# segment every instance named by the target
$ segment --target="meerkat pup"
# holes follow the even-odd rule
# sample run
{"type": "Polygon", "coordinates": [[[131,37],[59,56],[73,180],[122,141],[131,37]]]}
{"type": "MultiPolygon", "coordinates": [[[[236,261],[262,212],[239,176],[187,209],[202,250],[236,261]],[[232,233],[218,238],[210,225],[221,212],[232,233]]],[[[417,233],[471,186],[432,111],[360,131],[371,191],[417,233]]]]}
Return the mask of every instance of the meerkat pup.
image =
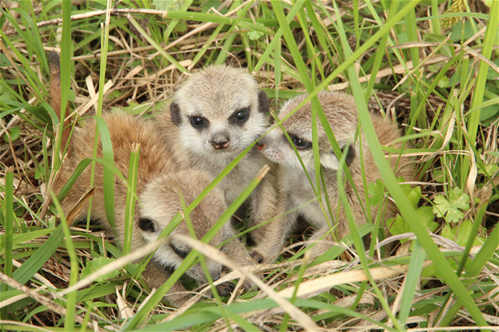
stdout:
{"type": "MultiPolygon", "coordinates": [[[[182,211],[179,195],[179,191],[183,194],[186,204],[190,204],[211,182],[210,176],[205,172],[193,170],[179,170],[166,146],[167,141],[161,131],[151,122],[122,113],[102,115],[108,126],[111,141],[113,146],[114,164],[125,177],[128,175],[130,154],[133,143],[140,144],[140,151],[137,178],[137,192],[138,200],[133,218],[131,248],[132,252],[155,240],[178,212],[182,211]]],[[[157,288],[167,280],[172,270],[178,268],[191,249],[178,238],[179,234],[186,235],[190,234],[187,224],[183,220],[169,235],[166,242],[157,249],[143,276],[151,287],[157,288]]],[[[76,128],[69,144],[68,153],[63,162],[58,179],[54,187],[54,192],[59,192],[69,179],[80,162],[85,159],[92,158],[95,135],[97,134],[95,120],[86,120],[84,128],[76,128]]],[[[225,197],[220,189],[214,188],[190,214],[193,228],[198,239],[205,236],[226,209],[225,197]]],[[[123,246],[127,185],[116,176],[114,192],[115,234],[119,246],[123,246]]],[[[103,166],[98,162],[95,169],[94,182],[96,189],[93,198],[91,214],[105,229],[112,229],[105,214],[103,184],[103,166]]],[[[87,190],[90,184],[91,175],[89,166],[81,174],[63,201],[62,206],[66,214],[74,206],[87,190]]],[[[237,240],[232,240],[220,248],[240,265],[252,264],[247,249],[237,240]]],[[[236,234],[230,223],[226,223],[210,242],[211,246],[218,246],[236,234]]],[[[186,274],[201,284],[208,282],[199,263],[187,270],[186,274]]],[[[221,277],[222,265],[206,257],[206,263],[212,279],[217,280],[221,277]]],[[[167,301],[176,306],[183,304],[189,297],[183,294],[166,294],[167,301]]],[[[51,61],[51,67],[55,73],[51,84],[52,100],[59,97],[57,88],[58,75],[57,68],[51,61]]],[[[216,287],[221,296],[227,296],[233,289],[232,284],[225,283],[216,287]]],[[[178,281],[170,292],[181,292],[186,290],[178,281]]],[[[84,218],[88,209],[88,204],[81,209],[77,218],[84,218]]],[[[97,157],[102,159],[102,145],[99,140],[97,157]]],[[[57,102],[51,105],[57,107],[57,102]]]]}
{"type": "MultiPolygon", "coordinates": [[[[310,241],[326,240],[316,244],[312,249],[312,256],[316,257],[328,250],[332,246],[326,241],[332,241],[331,226],[336,226],[333,230],[341,239],[349,233],[348,224],[344,210],[340,203],[337,182],[337,173],[339,166],[339,160],[335,154],[323,128],[318,120],[317,126],[320,161],[323,170],[325,187],[320,189],[323,204],[326,204],[326,192],[333,216],[327,214],[327,220],[322,211],[310,182],[288,140],[280,128],[274,129],[257,143],[260,150],[266,157],[278,164],[278,189],[279,193],[278,214],[282,216],[276,222],[278,232],[265,234],[265,240],[253,250],[265,256],[265,261],[270,262],[274,261],[283,247],[285,239],[297,222],[299,216],[303,217],[316,228],[310,241]]],[[[358,114],[354,98],[344,93],[320,92],[317,96],[335,136],[340,148],[347,153],[346,160],[355,187],[345,178],[344,184],[347,197],[358,225],[366,223],[367,203],[365,199],[361,165],[362,158],[367,185],[381,178],[369,149],[367,142],[362,135],[355,143],[355,137],[358,121],[358,114]],[[348,152],[344,149],[349,145],[348,152]]],[[[311,103],[308,102],[282,124],[296,148],[311,179],[315,179],[315,172],[312,139],[311,103]]],[[[373,114],[371,118],[381,144],[400,148],[402,143],[392,143],[400,136],[396,127],[378,115],[373,114]]],[[[408,158],[395,155],[390,158],[391,169],[397,168],[397,175],[409,180],[412,178],[413,170],[408,158]]],[[[281,118],[287,115],[309,95],[301,95],[286,102],[280,111],[281,118]]],[[[389,200],[384,216],[385,220],[396,215],[396,205],[389,200]]],[[[377,207],[370,207],[372,221],[376,218],[377,207]]]]}
{"type": "MultiPolygon", "coordinates": [[[[176,161],[182,166],[205,171],[214,178],[245,149],[265,132],[269,124],[265,116],[269,108],[267,95],[259,89],[255,80],[246,70],[223,66],[212,66],[191,76],[176,93],[169,112],[163,112],[158,118],[158,125],[162,128],[169,139],[169,145],[176,161]]],[[[217,186],[224,192],[227,204],[231,204],[242,192],[265,164],[273,166],[254,146],[223,180],[217,186]]],[[[251,195],[249,199],[250,211],[250,225],[259,224],[275,216],[276,196],[274,185],[274,176],[271,170],[265,177],[251,195]]],[[[258,245],[273,224],[269,224],[252,232],[252,238],[258,245]]]]}

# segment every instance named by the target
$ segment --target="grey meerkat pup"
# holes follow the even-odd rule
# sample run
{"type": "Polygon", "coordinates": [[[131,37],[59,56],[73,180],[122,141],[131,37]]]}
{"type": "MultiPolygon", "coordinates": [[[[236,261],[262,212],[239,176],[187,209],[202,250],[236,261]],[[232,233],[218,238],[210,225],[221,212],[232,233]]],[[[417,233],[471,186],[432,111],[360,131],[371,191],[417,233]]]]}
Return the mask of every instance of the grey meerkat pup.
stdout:
{"type": "MultiPolygon", "coordinates": [[[[206,171],[214,178],[246,148],[265,133],[269,125],[269,119],[265,116],[269,109],[267,95],[258,86],[254,78],[245,70],[222,65],[209,67],[192,75],[175,94],[174,99],[170,106],[170,112],[165,111],[157,118],[158,124],[168,136],[170,148],[175,159],[181,166],[206,171]]],[[[275,187],[274,165],[254,147],[247,154],[217,186],[224,192],[227,204],[231,204],[244,190],[262,167],[267,164],[272,169],[261,181],[248,200],[250,220],[252,226],[274,218],[277,199],[275,187]]],[[[271,223],[255,229],[251,234],[255,243],[260,243],[267,232],[275,226],[271,223]]],[[[254,255],[255,261],[260,261],[262,257],[254,255]]]]}
{"type": "MultiPolygon", "coordinates": [[[[270,132],[257,143],[263,155],[278,164],[278,189],[279,193],[278,214],[282,216],[275,221],[277,232],[266,234],[266,239],[253,250],[264,256],[266,262],[274,261],[284,246],[285,240],[302,216],[317,229],[309,239],[316,242],[323,237],[324,241],[316,244],[312,249],[312,256],[316,257],[325,252],[332,246],[326,242],[333,240],[330,230],[330,225],[337,225],[335,231],[341,239],[350,232],[344,209],[340,203],[337,176],[339,162],[319,120],[317,125],[320,163],[323,170],[326,189],[321,188],[322,203],[326,204],[325,193],[326,190],[335,222],[328,221],[323,214],[307,176],[289,142],[280,128],[276,128],[270,132]]],[[[317,96],[340,148],[346,152],[345,147],[349,145],[346,160],[354,184],[359,195],[357,196],[354,189],[348,180],[344,178],[345,191],[358,226],[366,223],[366,205],[361,165],[361,149],[367,185],[381,178],[364,135],[355,142],[358,119],[357,107],[353,97],[343,93],[335,93],[322,91],[317,96]]],[[[311,104],[309,101],[282,124],[296,148],[311,179],[315,184],[315,172],[312,142],[312,127],[311,104]]],[[[400,135],[396,127],[379,115],[372,113],[371,118],[381,144],[397,148],[402,146],[401,142],[393,143],[400,135]]],[[[394,170],[397,164],[397,176],[401,176],[408,180],[412,179],[414,169],[408,157],[393,155],[390,160],[390,166],[394,170]]],[[[304,94],[287,101],[282,107],[279,113],[280,118],[286,116],[309,95],[304,94]]],[[[385,220],[394,217],[397,212],[396,205],[389,200],[384,215],[385,220]]],[[[372,221],[376,217],[377,207],[370,207],[372,221]]]]}
{"type": "MultiPolygon", "coordinates": [[[[148,243],[155,241],[176,214],[182,210],[179,191],[183,194],[186,204],[190,204],[211,182],[210,176],[205,172],[188,169],[180,170],[174,163],[164,135],[153,123],[124,113],[102,115],[108,127],[113,148],[114,164],[124,176],[128,177],[130,153],[134,142],[140,145],[140,151],[137,178],[137,195],[139,200],[136,205],[132,228],[131,252],[136,251],[148,243]]],[[[158,248],[143,274],[149,287],[158,288],[168,279],[172,271],[180,265],[192,249],[178,239],[178,235],[191,235],[186,222],[182,221],[169,235],[166,242],[158,248]]],[[[54,186],[54,190],[57,194],[67,182],[81,160],[93,157],[93,147],[96,133],[96,123],[93,119],[85,120],[85,128],[75,128],[68,146],[68,152],[62,164],[59,176],[54,186]]],[[[214,188],[190,214],[193,228],[198,239],[206,235],[226,209],[225,197],[220,189],[214,188]]],[[[119,246],[123,246],[127,185],[116,176],[114,192],[115,234],[119,246]]],[[[98,162],[95,169],[94,184],[96,190],[93,196],[91,216],[107,229],[111,229],[105,211],[103,185],[103,166],[98,162]]],[[[88,166],[81,174],[63,201],[62,206],[65,213],[69,212],[89,188],[91,176],[88,166]]],[[[60,85],[58,56],[51,54],[49,58],[52,75],[51,90],[52,106],[60,118],[60,85]]],[[[222,246],[221,250],[237,263],[241,265],[249,265],[253,264],[248,252],[236,238],[222,246]]],[[[177,282],[165,297],[167,301],[176,306],[180,306],[190,297],[181,283],[177,282]]],[[[210,242],[211,246],[218,246],[236,234],[230,223],[226,223],[210,242]]],[[[187,275],[201,284],[208,282],[203,270],[199,263],[185,271],[187,275]]],[[[219,279],[222,271],[222,265],[206,257],[206,264],[213,280],[219,279]]],[[[233,289],[232,283],[225,283],[216,287],[221,296],[227,296],[233,289]]],[[[84,218],[88,209],[88,203],[80,211],[76,218],[84,218]]],[[[102,143],[98,142],[97,157],[102,159],[102,143]]],[[[63,146],[65,146],[69,134],[63,133],[63,146]]]]}

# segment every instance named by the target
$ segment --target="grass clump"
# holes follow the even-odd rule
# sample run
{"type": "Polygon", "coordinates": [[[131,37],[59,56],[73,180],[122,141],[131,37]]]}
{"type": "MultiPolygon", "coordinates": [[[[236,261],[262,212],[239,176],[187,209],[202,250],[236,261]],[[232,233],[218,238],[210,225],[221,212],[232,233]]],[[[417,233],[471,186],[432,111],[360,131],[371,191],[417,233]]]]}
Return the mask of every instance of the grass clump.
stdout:
{"type": "MultiPolygon", "coordinates": [[[[377,3],[357,1],[174,1],[138,0],[113,3],[102,1],[14,1],[3,3],[0,13],[0,278],[0,326],[4,331],[67,330],[257,330],[379,329],[420,331],[443,328],[467,332],[498,325],[499,167],[498,135],[499,103],[499,3],[495,1],[381,1],[377,3]],[[387,257],[373,243],[366,255],[358,239],[369,233],[379,234],[372,223],[355,228],[343,242],[312,262],[297,243],[306,238],[307,234],[290,239],[290,249],[282,253],[276,265],[262,267],[267,286],[226,299],[206,299],[178,311],[161,302],[162,293],[182,275],[181,270],[153,295],[140,277],[142,267],[129,263],[110,237],[87,223],[69,227],[51,191],[65,148],[61,143],[62,125],[47,102],[50,73],[46,54],[54,49],[61,53],[62,102],[70,101],[69,116],[73,122],[119,108],[148,119],[164,108],[176,88],[194,70],[222,62],[246,68],[256,76],[276,111],[283,100],[308,91],[313,104],[318,90],[345,90],[355,96],[363,129],[384,182],[370,185],[368,195],[380,204],[387,197],[395,200],[402,214],[386,223],[398,242],[394,255],[387,257]],[[386,165],[382,150],[399,153],[377,144],[370,120],[369,109],[400,123],[406,148],[402,151],[414,157],[417,177],[409,184],[400,184],[386,165]],[[70,287],[96,269],[104,275],[77,289],[70,287]],[[102,270],[115,263],[114,272],[102,270]]],[[[194,263],[201,255],[196,251],[185,264],[194,263]]],[[[111,196],[114,174],[110,170],[108,189],[111,196]]],[[[112,217],[114,201],[109,197],[107,211],[112,217]]],[[[103,159],[112,165],[111,151],[103,159]]],[[[321,122],[322,109],[313,107],[321,122]]],[[[221,218],[229,218],[236,205],[221,218]]]]}

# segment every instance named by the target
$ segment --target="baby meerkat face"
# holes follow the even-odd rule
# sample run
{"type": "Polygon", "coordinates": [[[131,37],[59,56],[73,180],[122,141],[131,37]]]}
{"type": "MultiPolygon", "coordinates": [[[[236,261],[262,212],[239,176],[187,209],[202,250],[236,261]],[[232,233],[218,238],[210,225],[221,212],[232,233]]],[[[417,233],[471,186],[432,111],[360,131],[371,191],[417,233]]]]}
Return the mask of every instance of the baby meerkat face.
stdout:
{"type": "MultiPolygon", "coordinates": [[[[179,172],[174,174],[163,176],[149,183],[139,198],[141,203],[140,215],[138,226],[145,241],[149,243],[155,241],[177,213],[182,211],[178,193],[180,188],[188,206],[209,183],[204,176],[199,177],[197,172],[179,172]],[[186,178],[190,181],[182,183],[186,178]]],[[[203,238],[212,227],[226,208],[223,193],[215,188],[190,214],[192,225],[198,239],[203,238]]],[[[166,243],[159,247],[152,258],[167,270],[176,270],[192,249],[178,238],[179,234],[191,236],[186,222],[182,221],[169,235],[166,243]]],[[[233,236],[234,232],[230,224],[226,224],[215,236],[210,242],[211,246],[216,246],[233,236]]],[[[186,274],[201,284],[208,281],[199,263],[187,270],[186,274]]],[[[212,279],[216,280],[221,277],[222,265],[206,257],[205,260],[212,279]]]]}
{"type": "MultiPolygon", "coordinates": [[[[353,143],[357,124],[357,112],[354,100],[349,95],[325,92],[320,92],[317,96],[319,100],[341,150],[345,151],[346,146],[353,143]]],[[[308,172],[315,171],[312,141],[312,129],[311,104],[309,101],[282,124],[297,150],[308,172]]],[[[302,169],[300,162],[281,128],[275,128],[258,142],[257,146],[267,158],[279,164],[296,169],[302,169]]],[[[319,146],[319,153],[321,165],[326,169],[335,170],[339,169],[339,161],[335,154],[323,128],[317,119],[317,130],[319,146]]],[[[280,118],[285,117],[309,95],[301,95],[290,100],[284,104],[279,114],[280,118]]],[[[349,167],[356,157],[356,147],[351,145],[346,156],[346,163],[349,167]]]]}
{"type": "Polygon", "coordinates": [[[266,94],[257,88],[257,84],[253,77],[244,70],[225,66],[211,66],[189,78],[177,92],[175,98],[170,107],[171,119],[180,129],[183,145],[193,153],[210,158],[233,158],[264,133],[269,124],[264,114],[268,112],[268,100],[266,94]]]}

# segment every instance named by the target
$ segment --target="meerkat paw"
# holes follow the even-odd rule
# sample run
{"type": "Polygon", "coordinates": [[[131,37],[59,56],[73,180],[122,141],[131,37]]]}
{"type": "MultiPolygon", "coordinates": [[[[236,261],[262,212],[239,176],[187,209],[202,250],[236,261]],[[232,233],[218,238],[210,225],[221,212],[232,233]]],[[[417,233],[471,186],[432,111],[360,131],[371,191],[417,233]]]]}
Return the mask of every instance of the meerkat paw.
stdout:
{"type": "Polygon", "coordinates": [[[186,302],[192,298],[192,294],[167,294],[162,298],[171,305],[175,307],[179,308],[185,304],[186,302]]]}
{"type": "Polygon", "coordinates": [[[255,263],[260,264],[261,264],[265,261],[265,257],[261,253],[256,250],[253,250],[249,252],[249,254],[251,258],[255,263]]]}
{"type": "Polygon", "coordinates": [[[235,289],[235,285],[233,283],[229,282],[225,282],[225,283],[216,286],[216,287],[218,294],[223,297],[229,296],[234,290],[235,289]]]}

